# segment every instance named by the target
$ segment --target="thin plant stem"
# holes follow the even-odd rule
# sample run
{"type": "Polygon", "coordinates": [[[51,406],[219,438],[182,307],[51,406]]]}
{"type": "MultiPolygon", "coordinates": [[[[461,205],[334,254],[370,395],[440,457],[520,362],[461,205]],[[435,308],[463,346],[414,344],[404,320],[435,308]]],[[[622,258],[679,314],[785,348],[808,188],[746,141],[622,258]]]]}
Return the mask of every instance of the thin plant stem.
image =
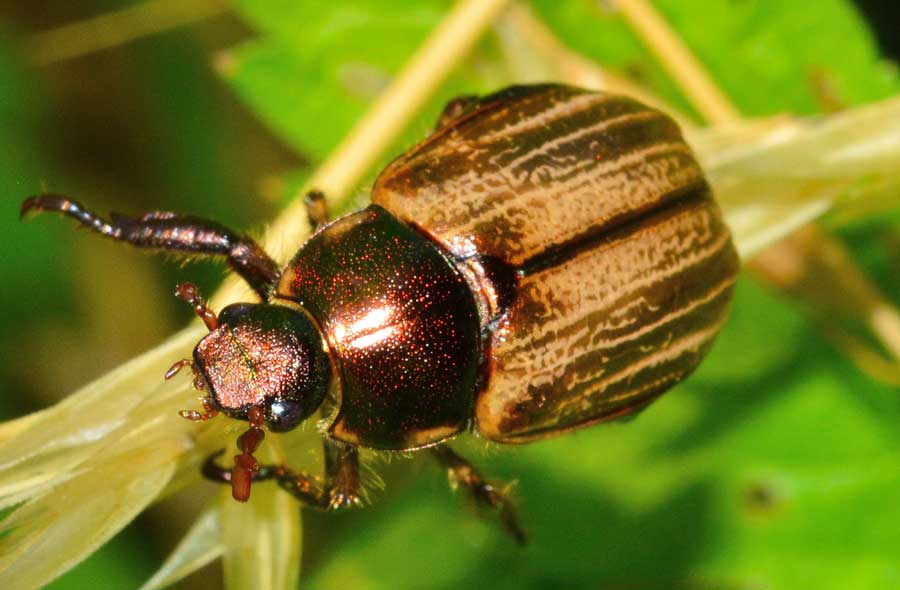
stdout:
{"type": "Polygon", "coordinates": [[[37,34],[30,40],[28,48],[32,61],[38,65],[46,65],[72,59],[117,46],[148,36],[207,19],[228,11],[228,6],[221,0],[150,0],[135,5],[65,25],[37,34]]]}
{"type": "Polygon", "coordinates": [[[713,80],[700,62],[685,44],[647,0],[618,0],[616,4],[623,14],[625,18],[644,42],[657,56],[662,64],[705,119],[714,124],[730,123],[739,120],[741,116],[738,110],[713,80]]]}
{"type": "MultiPolygon", "coordinates": [[[[468,54],[473,46],[507,6],[511,0],[461,0],[448,14],[401,70],[367,113],[312,176],[293,201],[268,228],[262,240],[264,248],[278,260],[284,261],[296,250],[308,234],[303,198],[308,190],[314,188],[324,192],[332,206],[344,200],[376,161],[398,136],[448,75],[468,54]]],[[[232,279],[216,295],[216,304],[232,300],[246,291],[232,279]]]]}
{"type": "MultiPolygon", "coordinates": [[[[526,42],[530,51],[526,51],[525,59],[530,58],[537,53],[542,61],[552,64],[553,76],[569,84],[584,87],[629,95],[653,107],[664,111],[677,120],[682,127],[691,127],[695,124],[683,113],[642,86],[624,77],[615,74],[565,45],[544,22],[539,19],[527,5],[518,2],[510,8],[498,26],[501,37],[508,27],[510,39],[526,42]]],[[[530,72],[535,69],[533,63],[523,64],[522,70],[530,72]]]]}

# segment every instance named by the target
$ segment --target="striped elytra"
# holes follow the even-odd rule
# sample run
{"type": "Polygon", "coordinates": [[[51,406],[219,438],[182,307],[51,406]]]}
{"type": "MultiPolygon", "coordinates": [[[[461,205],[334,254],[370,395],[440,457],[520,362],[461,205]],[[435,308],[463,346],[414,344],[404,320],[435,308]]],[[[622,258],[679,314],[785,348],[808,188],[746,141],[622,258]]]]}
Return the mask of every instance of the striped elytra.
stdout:
{"type": "Polygon", "coordinates": [[[475,426],[480,435],[499,442],[526,442],[635,412],[690,373],[700,362],[726,318],[739,263],[729,235],[698,164],[672,119],[629,98],[556,85],[513,87],[467,104],[452,103],[456,112],[443,118],[437,132],[391,163],[376,181],[372,201],[421,230],[447,251],[469,281],[479,301],[484,339],[482,378],[476,395],[475,426]],[[506,268],[499,281],[493,271],[499,264],[506,268]]]}
{"type": "Polygon", "coordinates": [[[209,329],[190,358],[177,361],[166,377],[190,366],[196,388],[206,390],[202,412],[187,409],[182,416],[202,422],[220,413],[250,422],[239,439],[233,467],[220,466],[214,453],[202,467],[205,477],[231,485],[234,499],[247,500],[254,481],[270,479],[305,503],[324,509],[357,504],[360,498],[359,447],[387,450],[426,449],[479,501],[498,510],[504,526],[519,541],[525,540],[508,500],[444,443],[466,429],[501,443],[524,443],[634,413],[696,369],[726,319],[739,260],[703,174],[672,119],[629,98],[556,85],[511,87],[484,98],[459,98],[448,105],[433,134],[392,162],[376,179],[370,206],[329,223],[321,193],[308,196],[308,215],[317,230],[286,266],[280,267],[250,238],[203,218],[164,212],[104,219],[65,196],[45,194],[26,199],[21,211],[55,211],[96,232],[133,245],[185,255],[225,258],[262,301],[229,305],[216,316],[192,285],[180,285],[176,294],[190,303],[209,329]],[[326,472],[322,479],[283,465],[260,465],[254,455],[265,430],[289,431],[316,414],[320,420],[326,472]]]}

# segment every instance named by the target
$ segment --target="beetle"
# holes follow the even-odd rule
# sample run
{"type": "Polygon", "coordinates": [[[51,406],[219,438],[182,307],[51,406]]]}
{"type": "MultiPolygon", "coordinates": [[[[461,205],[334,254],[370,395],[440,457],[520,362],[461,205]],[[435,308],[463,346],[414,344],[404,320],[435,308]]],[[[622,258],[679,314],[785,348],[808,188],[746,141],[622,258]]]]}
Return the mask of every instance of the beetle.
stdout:
{"type": "Polygon", "coordinates": [[[447,468],[451,481],[462,483],[479,503],[496,510],[508,531],[520,542],[526,540],[509,499],[445,443],[467,429],[497,443],[525,444],[605,421],[632,416],[697,368],[726,319],[739,264],[731,238],[696,159],[671,118],[630,98],[555,84],[510,87],[483,97],[462,97],[449,102],[432,134],[388,165],[375,180],[370,206],[330,222],[322,193],[312,191],[306,209],[315,233],[282,269],[253,240],[209,220],[167,212],[151,212],[135,218],[114,213],[107,222],[72,199],[47,193],[26,199],[21,211],[56,211],[103,235],[142,247],[195,256],[220,257],[254,289],[261,302],[231,304],[215,315],[191,284],[179,285],[175,294],[190,303],[209,329],[189,358],[174,363],[166,378],[189,366],[197,388],[207,390],[203,411],[182,411],[183,417],[202,421],[221,413],[250,423],[238,438],[233,467],[219,465],[220,450],[204,462],[203,474],[210,479],[231,484],[233,498],[246,502],[253,482],[271,479],[307,504],[323,509],[359,504],[359,448],[402,452],[426,449],[447,468]],[[324,419],[325,480],[283,465],[259,465],[253,454],[268,431],[289,431],[318,412],[324,419]]]}

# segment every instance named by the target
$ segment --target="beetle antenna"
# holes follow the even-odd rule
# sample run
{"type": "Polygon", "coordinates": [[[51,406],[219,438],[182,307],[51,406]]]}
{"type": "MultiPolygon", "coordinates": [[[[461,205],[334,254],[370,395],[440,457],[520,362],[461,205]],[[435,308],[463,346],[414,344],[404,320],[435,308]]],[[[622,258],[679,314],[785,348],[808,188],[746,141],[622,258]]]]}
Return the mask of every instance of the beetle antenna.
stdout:
{"type": "Polygon", "coordinates": [[[209,331],[214,331],[218,326],[218,320],[214,311],[208,307],[201,297],[199,290],[196,285],[189,283],[181,283],[176,286],[175,296],[185,301],[193,307],[195,313],[203,320],[209,331]]]}
{"type": "Polygon", "coordinates": [[[251,427],[237,438],[237,447],[242,452],[234,457],[234,466],[231,471],[232,497],[239,502],[245,502],[249,500],[253,475],[261,469],[253,454],[263,440],[265,435],[262,426],[264,422],[264,413],[259,407],[253,406],[248,413],[248,420],[251,427]]]}

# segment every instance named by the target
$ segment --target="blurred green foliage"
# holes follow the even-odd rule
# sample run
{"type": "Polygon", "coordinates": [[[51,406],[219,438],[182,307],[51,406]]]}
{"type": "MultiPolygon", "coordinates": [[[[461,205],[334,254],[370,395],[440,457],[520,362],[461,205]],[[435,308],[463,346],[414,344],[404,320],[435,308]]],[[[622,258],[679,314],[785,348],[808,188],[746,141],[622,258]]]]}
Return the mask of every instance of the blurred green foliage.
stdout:
{"type": "MultiPolygon", "coordinates": [[[[896,390],[874,382],[820,338],[791,305],[744,276],[736,294],[733,317],[700,372],[630,423],[590,429],[522,448],[489,447],[469,441],[460,445],[488,474],[515,481],[522,518],[534,541],[525,551],[514,547],[493,524],[471,517],[450,494],[437,467],[420,459],[378,465],[389,486],[370,510],[334,515],[305,514],[304,586],[314,588],[544,588],[900,588],[900,397],[896,390]]],[[[259,208],[259,179],[268,174],[303,175],[302,162],[322,160],[451,6],[447,1],[350,0],[330,3],[234,0],[235,13],[254,31],[251,37],[233,20],[166,35],[113,51],[126,58],[103,56],[53,68],[122,67],[139,89],[115,91],[134,99],[127,116],[134,155],[117,154],[109,138],[94,145],[92,176],[61,166],[48,137],[65,130],[45,128],[60,71],[30,72],[8,46],[0,45],[0,146],[9,156],[0,176],[5,206],[0,228],[9,236],[0,268],[4,272],[2,351],[6,358],[37,353],[45,342],[16,336],[36,327],[40,313],[84,332],[98,315],[116,309],[114,291],[85,310],[74,285],[84,280],[71,255],[76,246],[69,228],[53,222],[20,225],[14,220],[18,199],[47,183],[51,189],[85,188],[84,200],[127,207],[109,194],[126,189],[136,196],[127,209],[176,208],[215,217],[240,228],[251,227],[276,210],[275,202],[259,208]],[[208,54],[235,45],[215,58],[216,68],[252,113],[299,158],[293,159],[248,119],[209,75],[208,54]],[[102,161],[125,161],[123,178],[104,177],[102,161]]],[[[845,0],[818,2],[661,0],[655,3],[746,115],[817,112],[823,104],[816,86],[824,81],[848,107],[898,93],[896,69],[882,62],[862,21],[845,0]]],[[[632,76],[679,107],[688,108],[677,88],[617,15],[592,0],[533,0],[534,11],[567,45],[604,65],[632,76]]],[[[163,551],[136,539],[155,526],[144,521],[54,586],[78,588],[86,579],[107,581],[110,588],[136,585],[163,551]]],[[[426,133],[444,101],[457,94],[484,92],[510,82],[500,47],[487,38],[440,92],[392,152],[396,153],[426,133]]],[[[900,301],[896,256],[884,244],[897,244],[897,215],[858,224],[842,234],[893,301],[900,301]]],[[[144,348],[160,324],[172,328],[179,318],[167,302],[155,302],[131,322],[149,332],[128,339],[144,348]]],[[[6,412],[22,411],[30,404],[14,401],[42,384],[10,374],[38,366],[14,362],[3,371],[6,412]]],[[[156,295],[164,297],[176,274],[153,265],[156,295]]],[[[177,274],[212,285],[215,274],[194,266],[177,274]]],[[[98,348],[109,332],[87,337],[98,348]]],[[[93,351],[74,358],[89,363],[93,351]]]]}

